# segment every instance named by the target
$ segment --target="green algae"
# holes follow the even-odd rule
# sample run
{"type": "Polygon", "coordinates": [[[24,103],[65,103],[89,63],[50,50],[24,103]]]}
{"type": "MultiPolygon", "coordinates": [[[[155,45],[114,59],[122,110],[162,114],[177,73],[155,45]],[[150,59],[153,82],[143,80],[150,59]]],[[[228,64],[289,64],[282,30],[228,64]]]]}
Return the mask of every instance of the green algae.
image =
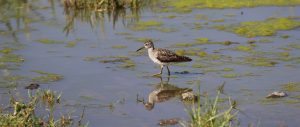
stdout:
{"type": "Polygon", "coordinates": [[[201,37],[203,38],[198,38],[194,39],[197,41],[197,44],[204,44],[210,41],[208,40],[210,39],[206,38],[201,37]]]}
{"type": "Polygon", "coordinates": [[[127,69],[132,69],[137,65],[133,62],[135,61],[129,60],[125,60],[124,63],[119,66],[119,67],[127,69]]]}
{"type": "Polygon", "coordinates": [[[285,57],[285,58],[290,56],[290,53],[288,52],[278,52],[278,56],[281,57],[285,57]]]}
{"type": "Polygon", "coordinates": [[[68,43],[65,45],[65,47],[70,48],[75,47],[76,46],[78,42],[82,41],[82,39],[78,38],[77,38],[73,41],[66,42],[68,43]]]}
{"type": "Polygon", "coordinates": [[[281,35],[280,37],[284,39],[286,39],[290,37],[289,35],[281,35]]]}
{"type": "Polygon", "coordinates": [[[204,58],[207,60],[219,60],[228,58],[229,57],[224,55],[218,54],[207,54],[204,58]]]}
{"type": "Polygon", "coordinates": [[[228,29],[229,25],[213,25],[212,28],[222,31],[226,31],[224,30],[230,31],[228,30],[229,28],[228,29]]]}
{"type": "Polygon", "coordinates": [[[252,44],[256,43],[256,40],[248,40],[247,42],[248,44],[252,44]]]}
{"type": "Polygon", "coordinates": [[[238,74],[232,73],[230,74],[223,74],[222,77],[227,78],[237,78],[241,76],[238,74]]]}
{"type": "Polygon", "coordinates": [[[292,96],[289,98],[300,99],[300,94],[292,96]]]}
{"type": "Polygon", "coordinates": [[[299,92],[300,90],[300,83],[298,82],[288,82],[290,83],[283,84],[282,83],[281,88],[283,91],[292,92],[299,92]]]}
{"type": "Polygon", "coordinates": [[[253,46],[249,45],[241,45],[237,46],[233,49],[239,51],[243,51],[248,52],[253,51],[253,46]]]}
{"type": "Polygon", "coordinates": [[[289,100],[285,100],[284,103],[289,104],[296,104],[300,103],[300,101],[297,99],[287,99],[289,100]]]}
{"type": "Polygon", "coordinates": [[[282,103],[282,99],[280,98],[266,98],[259,100],[260,104],[265,105],[275,105],[280,103],[281,101],[282,103]]]}
{"type": "Polygon", "coordinates": [[[4,54],[8,54],[12,52],[14,50],[11,48],[6,48],[8,47],[2,49],[1,48],[0,53],[4,54]]]}
{"type": "Polygon", "coordinates": [[[114,56],[100,56],[100,58],[129,58],[126,56],[121,55],[118,55],[114,56]]]}
{"type": "Polygon", "coordinates": [[[224,14],[224,16],[229,17],[233,17],[238,16],[236,14],[232,13],[227,13],[229,14],[224,14]]]}
{"type": "Polygon", "coordinates": [[[300,5],[300,1],[296,0],[285,1],[279,0],[262,0],[264,1],[258,0],[245,0],[241,1],[231,0],[222,0],[224,1],[214,0],[205,1],[197,0],[187,0],[183,1],[179,0],[170,0],[163,3],[162,4],[167,7],[172,8],[172,11],[179,12],[186,10],[190,10],[190,11],[195,8],[216,8],[220,9],[227,8],[237,8],[248,7],[267,6],[291,6],[300,5]]]}
{"type": "Polygon", "coordinates": [[[235,69],[233,68],[223,68],[222,71],[233,71],[235,69]]]}
{"type": "Polygon", "coordinates": [[[267,98],[260,100],[261,104],[268,105],[273,105],[281,103],[289,105],[292,104],[296,104],[300,103],[299,96],[300,95],[293,95],[295,96],[291,96],[289,97],[284,99],[280,98],[267,98]]]}
{"type": "Polygon", "coordinates": [[[154,21],[142,21],[135,23],[130,26],[129,25],[129,29],[133,30],[134,31],[139,31],[148,30],[153,27],[158,27],[162,25],[162,22],[154,21]]]}
{"type": "Polygon", "coordinates": [[[198,5],[202,3],[202,2],[195,0],[187,0],[183,1],[179,0],[176,0],[172,1],[167,1],[165,4],[164,2],[165,6],[169,6],[169,7],[171,6],[173,8],[172,11],[182,13],[186,13],[191,12],[193,8],[194,8],[198,5]]]}
{"type": "Polygon", "coordinates": [[[14,75],[10,74],[8,75],[4,75],[0,77],[0,88],[14,88],[18,86],[20,82],[21,81],[25,81],[25,79],[29,79],[25,76],[19,75],[12,74],[14,75]]]}
{"type": "Polygon", "coordinates": [[[84,61],[92,62],[95,61],[99,61],[101,63],[106,63],[104,64],[110,63],[115,64],[115,63],[119,64],[118,67],[128,69],[133,69],[136,65],[133,60],[132,61],[129,57],[125,56],[88,56],[84,58],[84,61]]]}
{"type": "Polygon", "coordinates": [[[175,28],[168,28],[164,27],[160,27],[156,29],[159,31],[165,33],[176,32],[178,30],[175,28]]]}
{"type": "Polygon", "coordinates": [[[202,71],[205,73],[212,72],[218,72],[222,71],[215,68],[207,67],[205,67],[205,69],[204,67],[202,71]]]}
{"type": "Polygon", "coordinates": [[[65,42],[63,41],[56,40],[45,38],[39,38],[41,39],[37,39],[36,41],[43,44],[62,44],[65,42]]]}
{"type": "Polygon", "coordinates": [[[157,39],[155,39],[147,37],[137,37],[129,36],[131,37],[126,37],[126,39],[134,40],[134,41],[138,42],[142,42],[143,43],[148,40],[153,40],[155,42],[159,40],[157,39]]]}
{"type": "Polygon", "coordinates": [[[139,42],[143,42],[143,43],[148,40],[152,38],[146,38],[148,37],[142,38],[143,37],[139,38],[134,38],[135,41],[139,42]]]}
{"type": "Polygon", "coordinates": [[[273,41],[265,38],[261,38],[263,39],[258,40],[258,42],[263,43],[271,43],[273,41]]]}
{"type": "Polygon", "coordinates": [[[193,29],[199,30],[202,29],[202,24],[198,22],[196,23],[194,23],[194,25],[193,29]]]}
{"type": "Polygon", "coordinates": [[[295,49],[300,49],[300,44],[295,43],[291,43],[287,45],[289,46],[287,47],[295,49]]]}
{"type": "Polygon", "coordinates": [[[263,57],[246,57],[244,61],[244,63],[249,64],[253,66],[257,66],[268,67],[272,67],[277,64],[277,62],[272,60],[272,59],[267,58],[263,57]]]}
{"type": "Polygon", "coordinates": [[[119,35],[125,36],[132,35],[130,33],[126,32],[118,32],[114,34],[119,35]]]}
{"type": "Polygon", "coordinates": [[[212,19],[209,21],[214,22],[224,22],[226,20],[222,19],[212,19]]]}
{"type": "Polygon", "coordinates": [[[27,78],[27,77],[20,75],[7,75],[9,76],[4,76],[3,79],[10,82],[17,81],[19,81],[27,78]]]}
{"type": "Polygon", "coordinates": [[[85,61],[86,61],[90,62],[95,61],[101,58],[100,56],[87,56],[82,59],[85,61]]]}
{"type": "Polygon", "coordinates": [[[202,57],[206,57],[208,55],[205,51],[201,51],[197,53],[197,56],[202,57]]]}
{"type": "Polygon", "coordinates": [[[25,61],[25,60],[22,56],[17,54],[13,54],[13,51],[18,50],[24,47],[22,46],[24,45],[16,45],[13,41],[12,43],[6,44],[7,43],[3,43],[0,45],[4,47],[2,49],[1,47],[0,54],[1,52],[0,57],[0,69],[14,69],[15,67],[16,66],[20,65],[21,63],[25,61]],[[14,65],[10,63],[14,63],[15,65],[14,65]]]}
{"type": "Polygon", "coordinates": [[[193,64],[192,67],[195,68],[206,68],[208,66],[200,63],[195,63],[197,64],[193,64]]]}
{"type": "Polygon", "coordinates": [[[0,57],[0,62],[9,62],[16,63],[20,63],[24,62],[24,57],[23,59],[21,55],[13,54],[9,53],[11,54],[4,54],[1,56],[0,57]]]}
{"type": "Polygon", "coordinates": [[[13,51],[18,50],[24,49],[25,45],[25,44],[17,42],[11,41],[7,41],[9,42],[2,42],[0,43],[0,47],[3,47],[1,48],[0,49],[4,51],[4,52],[1,53],[8,52],[4,50],[12,51],[10,53],[13,51]]]}
{"type": "Polygon", "coordinates": [[[22,46],[24,45],[21,45],[17,44],[13,42],[8,44],[7,43],[3,43],[3,47],[0,51],[0,69],[3,69],[14,70],[18,69],[18,65],[19,67],[25,60],[22,56],[17,54],[13,54],[13,51],[18,50],[24,47],[22,46]]]}
{"type": "Polygon", "coordinates": [[[129,60],[131,60],[127,57],[120,57],[118,58],[107,58],[99,60],[99,62],[104,63],[118,63],[119,62],[124,63],[129,60]]]}
{"type": "Polygon", "coordinates": [[[151,27],[154,26],[160,26],[163,24],[161,22],[155,21],[141,21],[137,23],[136,24],[136,25],[141,26],[151,27]]]}
{"type": "Polygon", "coordinates": [[[156,13],[167,13],[171,11],[171,9],[166,7],[160,8],[162,7],[154,7],[154,9],[152,11],[156,13]]]}
{"type": "Polygon", "coordinates": [[[173,19],[177,17],[176,15],[168,15],[170,16],[166,16],[166,18],[171,19],[173,19]]]}
{"type": "Polygon", "coordinates": [[[291,57],[291,56],[290,52],[286,51],[280,52],[273,52],[269,51],[271,52],[256,51],[251,53],[254,55],[263,57],[269,57],[268,59],[272,60],[271,59],[275,60],[288,61],[298,59],[295,57],[291,57]]]}
{"type": "Polygon", "coordinates": [[[224,58],[224,55],[216,54],[210,54],[206,56],[209,57],[210,60],[220,60],[223,56],[224,58]]]}
{"type": "Polygon", "coordinates": [[[113,45],[112,48],[115,49],[123,49],[128,47],[124,45],[123,45],[113,45]]]}
{"type": "Polygon", "coordinates": [[[185,50],[177,50],[174,52],[178,55],[185,55],[185,50]]]}
{"type": "Polygon", "coordinates": [[[7,69],[8,67],[8,65],[4,63],[0,63],[0,69],[7,69]]]}
{"type": "Polygon", "coordinates": [[[199,51],[193,50],[177,50],[174,52],[178,55],[185,55],[196,56],[198,52],[199,51]]]}
{"type": "Polygon", "coordinates": [[[209,40],[208,38],[203,38],[203,37],[201,38],[196,38],[194,41],[190,42],[182,42],[176,43],[171,45],[170,47],[175,48],[184,48],[182,47],[186,48],[200,45],[223,45],[227,46],[233,44],[240,44],[237,42],[233,42],[228,40],[220,42],[214,42],[209,40]]]}
{"type": "MultiPolygon", "coordinates": [[[[206,53],[202,52],[205,53],[203,55],[199,54],[196,55],[200,57],[198,57],[199,59],[199,61],[214,61],[209,64],[216,65],[221,65],[224,63],[221,61],[225,60],[226,61],[231,59],[231,56],[224,55],[220,54],[209,54],[205,52],[206,53]],[[219,63],[215,61],[218,61],[219,59],[220,61],[219,63]]],[[[201,52],[197,52],[200,53],[201,53],[201,52]]]]}
{"type": "Polygon", "coordinates": [[[216,73],[225,72],[229,72],[235,70],[232,68],[226,68],[220,69],[209,67],[210,66],[215,66],[215,65],[208,63],[210,64],[204,65],[202,65],[207,67],[203,68],[203,72],[207,73],[210,72],[218,72],[216,73]]]}
{"type": "Polygon", "coordinates": [[[0,88],[14,88],[18,86],[18,83],[17,82],[13,82],[3,81],[0,80],[0,88]]]}
{"type": "Polygon", "coordinates": [[[84,58],[84,61],[93,62],[93,61],[97,61],[101,63],[119,63],[122,64],[118,67],[127,68],[133,68],[135,66],[133,61],[129,58],[126,56],[88,56],[84,58]]]}
{"type": "Polygon", "coordinates": [[[177,43],[172,45],[171,46],[171,47],[178,48],[187,47],[191,47],[195,45],[192,43],[177,43]]]}
{"type": "MultiPolygon", "coordinates": [[[[129,26],[129,30],[130,29],[134,31],[141,31],[148,30],[152,29],[150,30],[155,30],[165,33],[176,32],[177,30],[178,29],[174,28],[160,27],[164,24],[162,22],[154,21],[142,21],[138,22],[129,26]]],[[[129,35],[131,34],[126,34],[128,35],[129,35]]],[[[125,34],[121,34],[124,35],[125,35],[125,34]]]]}
{"type": "Polygon", "coordinates": [[[32,81],[39,83],[46,83],[58,81],[63,79],[65,77],[59,74],[51,73],[43,71],[37,70],[36,70],[31,71],[39,74],[42,76],[39,76],[32,78],[32,81]]]}
{"type": "Polygon", "coordinates": [[[68,44],[64,45],[66,46],[64,47],[71,48],[76,46],[78,42],[74,41],[70,41],[66,43],[68,44]]]}
{"type": "Polygon", "coordinates": [[[196,14],[198,15],[195,15],[195,19],[198,20],[208,20],[209,19],[207,15],[200,14],[196,14]]]}
{"type": "Polygon", "coordinates": [[[239,64],[247,64],[253,66],[269,67],[273,67],[280,62],[295,62],[300,59],[300,57],[296,57],[292,56],[292,54],[288,51],[279,52],[265,51],[254,51],[249,53],[251,53],[251,56],[242,57],[243,61],[237,62],[239,64]]]}
{"type": "Polygon", "coordinates": [[[263,21],[254,21],[242,22],[238,24],[226,25],[217,25],[213,27],[216,29],[231,32],[239,35],[242,36],[252,38],[250,37],[263,36],[271,36],[277,33],[277,31],[284,30],[290,30],[296,28],[300,26],[300,21],[290,18],[270,18],[263,21]]]}

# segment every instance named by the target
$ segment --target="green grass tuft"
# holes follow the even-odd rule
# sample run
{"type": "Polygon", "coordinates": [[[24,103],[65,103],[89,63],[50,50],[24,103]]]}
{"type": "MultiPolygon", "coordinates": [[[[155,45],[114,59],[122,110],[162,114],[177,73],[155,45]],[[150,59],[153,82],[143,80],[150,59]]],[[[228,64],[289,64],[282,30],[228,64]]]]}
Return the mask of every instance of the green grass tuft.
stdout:
{"type": "Polygon", "coordinates": [[[55,115],[54,112],[56,106],[60,104],[61,95],[54,91],[48,89],[44,90],[38,89],[36,92],[28,91],[28,101],[17,100],[12,94],[10,100],[10,105],[8,106],[12,107],[12,110],[8,110],[0,106],[0,126],[2,127],[6,126],[21,127],[25,126],[32,127],[38,127],[42,126],[53,127],[61,127],[72,126],[72,125],[74,121],[71,117],[70,115],[55,115]],[[38,111],[41,114],[37,114],[38,111]]]}
{"type": "Polygon", "coordinates": [[[191,108],[187,110],[188,113],[190,118],[189,122],[183,122],[182,125],[186,127],[229,127],[238,124],[237,118],[236,117],[238,113],[238,111],[236,111],[236,102],[231,100],[231,98],[225,95],[224,95],[226,99],[222,98],[221,96],[223,92],[223,89],[224,85],[221,85],[218,90],[216,95],[215,98],[211,98],[207,95],[200,96],[200,87],[199,90],[197,102],[194,102],[191,108]]]}

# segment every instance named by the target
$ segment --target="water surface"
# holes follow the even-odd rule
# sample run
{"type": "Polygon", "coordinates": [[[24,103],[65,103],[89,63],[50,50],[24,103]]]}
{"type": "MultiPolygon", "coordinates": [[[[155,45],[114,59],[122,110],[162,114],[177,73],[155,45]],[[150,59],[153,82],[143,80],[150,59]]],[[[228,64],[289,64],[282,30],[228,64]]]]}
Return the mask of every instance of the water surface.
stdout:
{"type": "MultiPolygon", "coordinates": [[[[204,61],[197,56],[190,56],[195,61],[179,66],[170,66],[172,78],[167,83],[180,88],[191,88],[197,91],[197,83],[190,84],[189,81],[200,80],[201,90],[214,94],[217,86],[226,81],[225,92],[238,101],[240,109],[244,112],[237,115],[241,122],[241,126],[245,126],[251,123],[263,126],[277,126],[281,124],[289,126],[295,126],[299,125],[297,114],[299,114],[299,98],[290,98],[299,95],[299,91],[287,93],[291,96],[283,99],[275,100],[275,104],[263,103],[267,94],[275,90],[282,90],[282,85],[291,82],[299,82],[300,71],[299,66],[299,59],[288,61],[280,61],[273,67],[267,67],[238,64],[234,62],[252,54],[231,49],[238,45],[247,45],[248,40],[270,39],[272,43],[256,43],[255,51],[284,52],[283,48],[291,44],[299,44],[299,28],[287,31],[279,31],[275,36],[248,38],[242,37],[229,32],[219,31],[212,27],[217,24],[232,24],[247,21],[256,21],[279,17],[291,17],[300,16],[300,7],[264,7],[233,9],[195,9],[190,13],[156,13],[147,8],[142,10],[138,20],[120,18],[117,22],[113,23],[112,19],[105,15],[103,20],[96,19],[94,25],[79,18],[74,19],[73,29],[67,33],[64,28],[68,22],[66,13],[61,5],[57,2],[51,7],[49,3],[42,1],[37,4],[44,8],[27,12],[33,21],[27,24],[19,21],[14,18],[10,18],[9,22],[14,31],[1,35],[0,41],[1,45],[12,44],[23,44],[24,48],[13,52],[21,55],[26,60],[15,70],[1,69],[1,75],[18,75],[31,76],[38,75],[31,70],[41,70],[47,72],[56,73],[64,76],[63,80],[55,82],[41,84],[41,88],[49,88],[61,92],[65,105],[61,108],[72,111],[79,116],[84,106],[86,106],[85,120],[91,126],[103,125],[108,126],[157,126],[158,120],[177,117],[187,120],[188,116],[185,110],[185,105],[176,97],[162,103],[157,103],[151,111],[146,110],[143,104],[136,101],[137,94],[141,98],[148,99],[148,94],[155,90],[161,82],[159,78],[149,76],[160,70],[145,54],[139,55],[134,51],[144,44],[135,40],[135,38],[153,38],[156,47],[170,48],[171,50],[199,48],[209,54],[230,55],[231,59],[211,60],[204,61]],[[143,31],[132,31],[129,26],[139,21],[157,21],[163,23],[162,28],[174,28],[175,32],[161,32],[154,27],[143,31]],[[240,44],[227,45],[198,45],[191,47],[173,48],[172,44],[184,42],[188,43],[202,37],[217,42],[229,40],[240,44]],[[131,68],[121,68],[122,63],[101,63],[99,61],[111,56],[126,56],[136,64],[131,68]],[[63,41],[63,43],[53,44],[43,44],[36,40],[45,39],[63,41]],[[192,64],[203,63],[207,65],[214,63],[218,64],[203,68],[193,68],[192,64]],[[241,76],[234,78],[224,78],[223,75],[229,73],[239,74],[241,76]],[[73,47],[66,47],[67,42],[82,39],[73,47]],[[232,72],[216,71],[207,71],[207,69],[221,70],[225,68],[233,68],[232,72]],[[206,15],[210,20],[196,19],[197,15],[206,15]],[[196,29],[193,23],[202,23],[202,28],[196,29]],[[111,48],[116,45],[123,45],[127,47],[119,49],[111,48]],[[224,22],[212,22],[213,19],[224,19],[224,22]],[[94,61],[87,61],[86,57],[94,57],[94,61]],[[183,71],[188,71],[190,74],[176,74],[183,71]],[[289,103],[285,100],[295,100],[295,103],[289,103]],[[281,35],[289,35],[289,38],[282,38],[281,35]],[[176,18],[165,18],[171,15],[176,18]],[[121,35],[117,33],[125,33],[129,35],[121,35]],[[231,13],[235,16],[225,16],[231,13]],[[107,105],[113,104],[113,108],[107,105]]],[[[24,86],[30,81],[18,81],[17,89],[25,93],[24,86]]],[[[290,56],[299,57],[299,49],[289,49],[290,56]]],[[[0,31],[8,31],[7,23],[0,22],[0,31]]],[[[7,100],[7,94],[0,94],[1,104],[5,104],[7,100]]],[[[11,88],[0,88],[0,93],[6,93],[11,88]]],[[[167,80],[166,72],[164,72],[163,81],[167,80]]]]}

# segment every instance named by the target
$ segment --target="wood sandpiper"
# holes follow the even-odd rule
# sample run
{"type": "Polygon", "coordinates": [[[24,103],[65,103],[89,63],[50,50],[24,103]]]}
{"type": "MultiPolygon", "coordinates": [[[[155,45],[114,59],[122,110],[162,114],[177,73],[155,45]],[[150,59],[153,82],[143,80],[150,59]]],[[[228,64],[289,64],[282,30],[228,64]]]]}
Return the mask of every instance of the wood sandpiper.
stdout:
{"type": "Polygon", "coordinates": [[[184,56],[177,55],[177,54],[171,51],[166,49],[156,48],[154,46],[153,42],[151,40],[147,40],[144,44],[145,45],[137,50],[138,51],[144,48],[146,48],[148,50],[148,54],[151,60],[155,63],[160,65],[160,72],[156,74],[152,75],[154,76],[161,75],[163,70],[164,66],[166,66],[168,71],[168,75],[170,75],[170,71],[168,66],[169,66],[170,63],[183,62],[187,62],[192,61],[192,59],[188,57],[184,56]]]}

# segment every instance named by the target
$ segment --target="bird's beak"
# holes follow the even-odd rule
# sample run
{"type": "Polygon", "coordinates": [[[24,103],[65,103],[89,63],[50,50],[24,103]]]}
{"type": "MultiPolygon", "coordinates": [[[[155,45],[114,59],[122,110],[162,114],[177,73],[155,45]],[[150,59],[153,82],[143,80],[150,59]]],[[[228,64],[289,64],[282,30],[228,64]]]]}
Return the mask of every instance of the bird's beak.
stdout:
{"type": "Polygon", "coordinates": [[[141,50],[142,49],[144,49],[144,46],[135,51],[137,52],[141,50]]]}

